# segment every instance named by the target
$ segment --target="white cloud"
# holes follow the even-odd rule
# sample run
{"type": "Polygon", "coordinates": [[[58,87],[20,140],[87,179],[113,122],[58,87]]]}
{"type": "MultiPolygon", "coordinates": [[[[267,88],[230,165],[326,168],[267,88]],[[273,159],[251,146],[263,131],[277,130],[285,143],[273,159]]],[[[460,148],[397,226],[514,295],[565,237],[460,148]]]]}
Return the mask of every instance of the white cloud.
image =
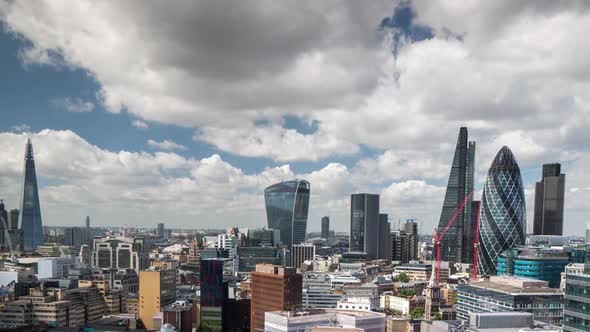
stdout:
{"type": "Polygon", "coordinates": [[[131,123],[132,126],[138,129],[145,129],[149,128],[148,124],[146,122],[139,120],[133,120],[131,123]]]}
{"type": "Polygon", "coordinates": [[[92,112],[95,107],[94,103],[89,101],[85,101],[79,98],[66,97],[59,99],[54,99],[50,102],[53,107],[63,109],[69,112],[78,113],[92,112]]]}
{"type": "Polygon", "coordinates": [[[150,139],[147,142],[149,146],[156,149],[167,150],[187,150],[186,146],[176,143],[173,141],[165,139],[166,140],[161,141],[157,141],[150,139]]]}
{"type": "Polygon", "coordinates": [[[22,132],[26,132],[30,131],[31,127],[29,125],[25,124],[20,124],[22,125],[16,125],[11,127],[11,129],[15,132],[19,133],[22,132]]]}

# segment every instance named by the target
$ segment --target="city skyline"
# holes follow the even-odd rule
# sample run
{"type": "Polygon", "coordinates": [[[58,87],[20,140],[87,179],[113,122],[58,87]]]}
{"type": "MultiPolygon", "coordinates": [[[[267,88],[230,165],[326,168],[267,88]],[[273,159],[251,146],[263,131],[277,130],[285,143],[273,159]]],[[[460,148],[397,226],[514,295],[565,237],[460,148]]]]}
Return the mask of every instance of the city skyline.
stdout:
{"type": "Polygon", "coordinates": [[[381,195],[381,210],[395,220],[417,217],[426,233],[437,227],[453,154],[457,129],[465,125],[477,144],[474,199],[480,199],[487,169],[499,147],[509,145],[520,163],[527,203],[527,229],[532,230],[534,188],[544,163],[560,163],[568,179],[565,185],[564,235],[573,235],[584,229],[589,211],[585,204],[590,197],[587,114],[584,110],[590,83],[585,74],[585,39],[564,32],[586,28],[589,14],[575,6],[535,6],[498,2],[496,15],[463,15],[476,7],[452,8],[443,3],[415,1],[401,4],[304,4],[274,8],[271,16],[260,17],[260,8],[235,7],[251,25],[232,19],[225,5],[179,4],[160,10],[137,11],[133,4],[118,11],[123,19],[113,16],[109,2],[87,13],[88,6],[61,8],[49,2],[35,5],[25,2],[0,6],[1,69],[5,76],[0,94],[3,121],[0,125],[0,197],[9,209],[18,208],[22,175],[22,147],[30,137],[34,143],[44,225],[80,226],[89,214],[94,226],[125,225],[151,227],[162,221],[171,228],[198,228],[239,226],[262,227],[266,225],[263,191],[268,185],[293,178],[307,178],[313,187],[307,230],[320,231],[321,216],[330,216],[333,231],[349,230],[349,194],[370,191],[381,195]],[[146,24],[160,16],[181,17],[208,12],[177,20],[170,31],[146,24]],[[211,48],[207,36],[178,34],[178,31],[206,31],[228,41],[211,48]],[[294,29],[285,29],[276,17],[292,16],[294,29]],[[60,21],[65,17],[85,17],[89,20],[60,21]],[[103,38],[108,35],[118,36],[120,43],[103,38]],[[43,7],[42,14],[32,15],[37,5],[43,7]],[[214,22],[228,22],[223,30],[214,22]],[[36,24],[24,24],[29,16],[36,24]],[[523,35],[527,44],[514,38],[523,35]],[[260,40],[274,41],[261,46],[260,40]]]}

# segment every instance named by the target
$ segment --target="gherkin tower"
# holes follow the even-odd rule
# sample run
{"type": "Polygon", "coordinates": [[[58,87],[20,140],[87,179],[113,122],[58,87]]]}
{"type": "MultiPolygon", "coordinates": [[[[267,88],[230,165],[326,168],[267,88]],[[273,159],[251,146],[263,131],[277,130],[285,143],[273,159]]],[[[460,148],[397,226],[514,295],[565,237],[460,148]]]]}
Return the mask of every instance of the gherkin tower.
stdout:
{"type": "Polygon", "coordinates": [[[21,199],[21,207],[19,217],[19,227],[22,232],[22,246],[24,251],[33,251],[44,242],[39,197],[33,152],[33,148],[30,139],[26,143],[25,155],[24,172],[23,187],[21,199]]]}
{"type": "Polygon", "coordinates": [[[525,244],[526,224],[526,211],[524,189],[519,167],[513,153],[508,147],[504,146],[496,155],[488,172],[484,187],[482,198],[478,258],[478,270],[481,275],[496,275],[497,261],[499,255],[506,250],[525,244]]]}

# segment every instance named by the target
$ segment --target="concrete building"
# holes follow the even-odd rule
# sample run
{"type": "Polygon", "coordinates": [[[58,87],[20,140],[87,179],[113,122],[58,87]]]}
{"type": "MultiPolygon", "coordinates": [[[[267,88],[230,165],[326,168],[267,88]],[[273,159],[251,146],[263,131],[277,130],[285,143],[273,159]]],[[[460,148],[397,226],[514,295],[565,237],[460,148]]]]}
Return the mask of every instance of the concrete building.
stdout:
{"type": "Polygon", "coordinates": [[[171,303],[175,300],[176,275],[176,271],[172,270],[158,270],[154,269],[141,271],[139,277],[140,281],[139,300],[139,317],[143,322],[147,329],[154,329],[153,318],[156,313],[160,312],[162,307],[171,303]]]}
{"type": "Polygon", "coordinates": [[[346,297],[346,298],[339,300],[336,308],[340,310],[365,311],[374,311],[379,309],[379,299],[377,296],[376,301],[372,298],[362,297],[346,297]]]}
{"type": "Polygon", "coordinates": [[[503,276],[493,276],[488,280],[484,280],[457,286],[457,319],[467,320],[471,312],[528,312],[533,313],[535,319],[549,324],[562,325],[563,309],[563,294],[560,290],[548,287],[548,283],[544,281],[503,276]]]}
{"type": "Polygon", "coordinates": [[[551,332],[560,332],[561,328],[557,326],[535,321],[532,314],[523,312],[495,312],[491,313],[485,312],[473,313],[469,315],[468,319],[463,325],[461,321],[429,321],[423,320],[418,330],[422,332],[448,332],[453,331],[476,332],[530,332],[534,331],[551,332]]]}
{"type": "Polygon", "coordinates": [[[175,301],[175,302],[166,306],[162,310],[162,324],[168,324],[172,325],[175,329],[175,331],[182,332],[190,332],[193,330],[194,312],[193,305],[186,301],[175,301]]]}
{"type": "Polygon", "coordinates": [[[53,257],[49,258],[45,258],[39,259],[37,263],[38,267],[38,279],[50,278],[59,279],[65,278],[69,275],[69,271],[76,268],[76,262],[75,258],[71,257],[53,257]]]}
{"type": "Polygon", "coordinates": [[[265,312],[291,310],[302,306],[302,276],[296,273],[296,269],[282,266],[272,265],[260,264],[256,266],[256,271],[251,273],[251,331],[259,331],[265,328],[265,312]]]}
{"type": "Polygon", "coordinates": [[[334,275],[330,273],[312,272],[307,272],[303,274],[303,281],[302,304],[304,309],[329,308],[336,308],[338,301],[344,298],[345,296],[341,289],[335,287],[332,282],[334,275]]]}
{"type": "Polygon", "coordinates": [[[93,268],[108,268],[123,269],[132,268],[139,274],[140,271],[147,268],[149,260],[143,246],[143,239],[115,238],[95,238],[93,243],[92,264],[93,268]]]}
{"type": "Polygon", "coordinates": [[[294,244],[291,249],[290,266],[295,268],[299,268],[304,261],[309,260],[313,260],[315,256],[315,246],[310,243],[303,243],[299,244],[294,244]]]}
{"type": "Polygon", "coordinates": [[[34,275],[34,271],[31,269],[27,269],[20,267],[14,267],[12,268],[4,268],[0,269],[0,286],[6,286],[13,282],[17,283],[28,282],[32,282],[37,280],[34,275]]]}
{"type": "Polygon", "coordinates": [[[327,240],[329,239],[330,235],[330,223],[329,216],[323,216],[321,220],[321,237],[327,240]]]}
{"type": "Polygon", "coordinates": [[[317,310],[299,311],[279,311],[267,312],[265,315],[264,331],[269,332],[307,331],[309,329],[318,329],[325,332],[326,328],[332,328],[327,331],[331,331],[336,327],[347,329],[356,329],[352,331],[381,332],[385,331],[385,315],[381,313],[366,311],[338,310],[339,309],[315,309],[317,310]]]}
{"type": "Polygon", "coordinates": [[[425,302],[423,297],[419,297],[415,296],[411,297],[406,297],[396,296],[389,294],[385,294],[380,296],[380,307],[385,310],[389,310],[402,315],[405,316],[409,315],[411,311],[418,307],[425,308],[425,302]]]}
{"type": "MultiPolygon", "coordinates": [[[[403,264],[394,268],[395,273],[405,273],[408,277],[410,282],[424,282],[430,280],[432,272],[432,265],[428,264],[403,264]]],[[[441,275],[441,281],[443,278],[442,273],[441,275]]]]}
{"type": "Polygon", "coordinates": [[[564,331],[580,332],[581,331],[590,331],[590,245],[586,246],[586,260],[584,264],[584,269],[582,273],[575,273],[567,274],[565,281],[565,292],[564,315],[563,327],[564,331]]]}

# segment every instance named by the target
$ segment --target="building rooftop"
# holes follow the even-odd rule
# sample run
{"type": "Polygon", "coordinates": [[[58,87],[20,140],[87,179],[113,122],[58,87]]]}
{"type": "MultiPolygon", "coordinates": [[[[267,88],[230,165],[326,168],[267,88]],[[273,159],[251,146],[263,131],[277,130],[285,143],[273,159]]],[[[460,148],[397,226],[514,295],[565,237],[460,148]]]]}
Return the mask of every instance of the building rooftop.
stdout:
{"type": "Polygon", "coordinates": [[[308,309],[310,310],[298,311],[274,311],[271,313],[286,317],[302,317],[318,315],[329,314],[339,314],[356,317],[385,317],[385,314],[369,311],[360,311],[337,309],[308,309]]]}
{"type": "Polygon", "coordinates": [[[547,282],[543,281],[505,276],[492,276],[489,280],[485,280],[471,283],[469,286],[491,289],[500,292],[511,294],[539,294],[558,295],[563,294],[559,289],[549,288],[547,282]]]}

